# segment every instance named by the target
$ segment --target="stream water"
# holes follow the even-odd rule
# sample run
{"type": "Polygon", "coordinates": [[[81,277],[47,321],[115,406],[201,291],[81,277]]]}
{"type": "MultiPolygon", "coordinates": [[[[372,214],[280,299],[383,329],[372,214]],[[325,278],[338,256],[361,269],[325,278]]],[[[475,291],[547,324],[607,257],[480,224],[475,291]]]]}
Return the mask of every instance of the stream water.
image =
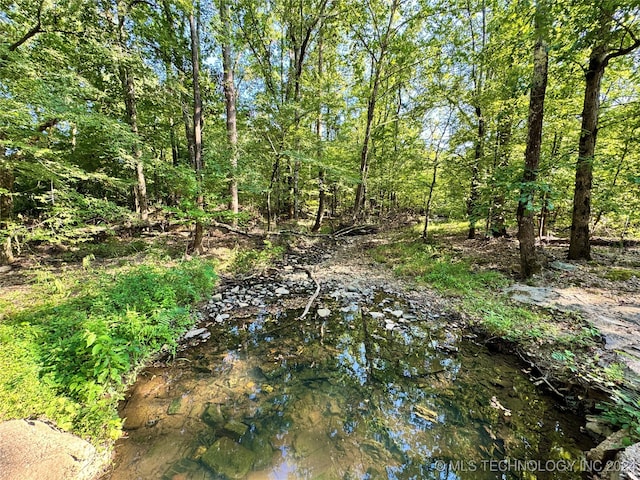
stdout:
{"type": "Polygon", "coordinates": [[[581,420],[559,410],[552,400],[538,392],[514,359],[490,352],[463,335],[449,318],[425,311],[395,295],[376,290],[363,297],[338,294],[320,299],[326,309],[315,310],[305,319],[299,320],[302,309],[284,310],[263,308],[251,316],[210,323],[208,341],[182,352],[165,366],[144,370],[122,409],[127,436],[118,441],[110,480],[153,479],[343,479],[581,479],[582,451],[593,446],[580,431],[581,420]]]}

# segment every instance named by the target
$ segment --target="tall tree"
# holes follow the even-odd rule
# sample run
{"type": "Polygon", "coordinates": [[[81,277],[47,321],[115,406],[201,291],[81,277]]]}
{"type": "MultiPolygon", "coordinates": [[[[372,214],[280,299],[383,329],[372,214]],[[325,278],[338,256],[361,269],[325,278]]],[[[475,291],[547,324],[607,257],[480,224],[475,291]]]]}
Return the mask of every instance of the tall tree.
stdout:
{"type": "MultiPolygon", "coordinates": [[[[193,115],[191,160],[196,176],[197,189],[196,198],[196,205],[198,210],[204,211],[204,197],[202,177],[204,173],[204,167],[202,145],[202,125],[203,121],[202,110],[202,101],[200,87],[200,81],[199,36],[195,16],[196,12],[189,12],[189,27],[191,43],[192,80],[193,92],[193,115]]],[[[204,249],[203,245],[204,231],[203,221],[200,214],[196,217],[194,237],[191,248],[199,253],[203,253],[204,249]]]]}
{"type": "Polygon", "coordinates": [[[369,55],[371,73],[369,80],[369,88],[367,98],[367,106],[364,135],[360,152],[359,182],[357,186],[353,211],[354,220],[359,217],[365,205],[369,167],[370,146],[372,134],[372,130],[383,70],[386,65],[391,41],[398,31],[397,18],[398,9],[400,4],[400,0],[392,0],[386,14],[386,19],[375,18],[378,14],[372,0],[366,0],[366,7],[372,18],[372,22],[377,27],[373,29],[373,38],[367,38],[359,33],[358,38],[369,55]],[[380,20],[384,21],[384,27],[380,29],[378,24],[380,20]]]}
{"type": "Polygon", "coordinates": [[[230,176],[229,180],[230,210],[234,215],[233,224],[237,225],[237,215],[239,210],[238,187],[238,137],[237,126],[236,93],[234,79],[234,68],[232,58],[232,45],[230,36],[232,29],[231,24],[229,4],[228,0],[221,0],[220,11],[221,22],[224,36],[221,47],[222,51],[223,69],[223,87],[225,99],[226,123],[227,139],[230,152],[230,176]]]}
{"type": "Polygon", "coordinates": [[[640,33],[632,30],[638,26],[625,24],[631,11],[637,12],[631,4],[619,2],[602,2],[596,7],[597,29],[587,35],[594,40],[585,74],[585,85],[581,127],[575,177],[575,183],[569,251],[568,258],[574,260],[591,258],[590,237],[591,197],[596,144],[600,107],[601,85],[606,67],[612,59],[629,54],[640,46],[640,33]]]}
{"type": "Polygon", "coordinates": [[[533,54],[534,64],[530,95],[527,144],[525,154],[522,188],[517,211],[519,243],[522,275],[527,278],[539,271],[540,267],[536,257],[535,244],[536,235],[534,221],[534,196],[540,158],[544,113],[544,106],[548,74],[548,58],[547,45],[545,39],[546,34],[544,20],[548,14],[548,9],[544,4],[545,0],[539,0],[536,7],[535,20],[535,27],[536,41],[533,54]]]}
{"type": "Polygon", "coordinates": [[[127,63],[127,58],[130,54],[128,50],[128,33],[126,29],[127,15],[126,6],[116,0],[116,17],[114,21],[117,32],[117,43],[119,52],[121,56],[119,61],[118,68],[126,110],[127,121],[134,136],[134,142],[132,149],[134,168],[136,179],[136,183],[134,187],[135,207],[141,221],[148,222],[148,202],[146,182],[138,123],[137,101],[134,76],[131,68],[127,63]]]}

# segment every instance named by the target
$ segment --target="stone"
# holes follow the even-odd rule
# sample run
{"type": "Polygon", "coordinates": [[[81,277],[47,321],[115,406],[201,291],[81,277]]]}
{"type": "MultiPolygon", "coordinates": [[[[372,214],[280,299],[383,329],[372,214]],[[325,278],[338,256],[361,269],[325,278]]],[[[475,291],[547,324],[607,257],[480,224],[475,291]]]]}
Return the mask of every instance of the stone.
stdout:
{"type": "Polygon", "coordinates": [[[230,291],[230,292],[234,294],[235,294],[239,293],[240,289],[240,287],[238,286],[233,287],[230,291]]]}
{"type": "Polygon", "coordinates": [[[404,312],[401,310],[392,310],[394,311],[390,311],[390,314],[397,318],[398,318],[402,317],[404,312]]]}
{"type": "Polygon", "coordinates": [[[238,305],[239,308],[245,308],[249,306],[249,303],[243,302],[239,302],[238,305]]]}
{"type": "Polygon", "coordinates": [[[190,479],[197,480],[210,478],[210,475],[203,465],[196,461],[188,458],[184,458],[170,466],[161,478],[161,480],[169,480],[190,479]]]}
{"type": "Polygon", "coordinates": [[[321,308],[317,310],[317,315],[321,318],[325,318],[331,315],[331,310],[330,310],[326,308],[321,308]]]}
{"type": "Polygon", "coordinates": [[[255,459],[255,454],[227,437],[222,437],[211,446],[201,457],[201,461],[215,473],[226,477],[232,480],[238,480],[243,478],[248,474],[252,467],[255,459]]]}
{"type": "Polygon", "coordinates": [[[249,428],[246,424],[236,420],[231,420],[225,424],[222,429],[222,434],[231,438],[237,441],[245,435],[249,428]]]}
{"type": "Polygon", "coordinates": [[[385,317],[384,313],[378,312],[369,312],[369,315],[374,319],[381,319],[385,317]]]}
{"type": "Polygon", "coordinates": [[[275,292],[278,295],[287,295],[291,292],[286,288],[284,287],[280,287],[276,289],[275,292]]]}
{"type": "Polygon", "coordinates": [[[95,478],[108,459],[102,458],[91,444],[69,433],[60,431],[41,421],[11,420],[0,424],[0,478],[4,480],[23,480],[27,479],[50,480],[70,479],[77,480],[89,480],[95,478]]]}
{"type": "Polygon", "coordinates": [[[556,270],[565,271],[575,271],[578,267],[575,265],[559,261],[558,262],[557,260],[550,263],[549,262],[549,267],[556,270]]]}
{"type": "Polygon", "coordinates": [[[202,335],[205,333],[209,333],[206,328],[196,328],[198,329],[193,329],[189,331],[184,335],[184,339],[186,340],[194,338],[202,335]]]}
{"type": "Polygon", "coordinates": [[[640,443],[636,443],[628,447],[618,454],[617,460],[620,467],[619,471],[613,473],[619,475],[611,480],[616,480],[640,478],[640,443]]]}
{"type": "Polygon", "coordinates": [[[216,404],[209,404],[205,410],[202,417],[203,421],[208,425],[214,428],[216,428],[225,422],[224,416],[221,411],[220,405],[216,404]]]}
{"type": "Polygon", "coordinates": [[[255,455],[253,468],[257,470],[265,469],[272,466],[274,450],[268,438],[264,436],[257,436],[252,438],[248,442],[248,447],[255,455]]]}
{"type": "Polygon", "coordinates": [[[230,318],[230,315],[225,313],[221,314],[218,314],[215,319],[216,322],[221,323],[226,320],[230,318]]]}
{"type": "Polygon", "coordinates": [[[599,462],[604,465],[605,460],[614,456],[612,455],[623,449],[624,443],[624,439],[628,436],[628,432],[624,430],[621,430],[614,433],[608,437],[598,445],[587,452],[587,459],[592,462],[599,462]]]}
{"type": "Polygon", "coordinates": [[[217,294],[212,295],[211,300],[215,302],[219,302],[222,301],[222,297],[223,298],[221,293],[217,293],[217,294]]]}
{"type": "Polygon", "coordinates": [[[597,438],[604,438],[610,436],[613,432],[610,424],[604,421],[599,417],[595,415],[587,415],[585,429],[591,434],[597,438]]]}

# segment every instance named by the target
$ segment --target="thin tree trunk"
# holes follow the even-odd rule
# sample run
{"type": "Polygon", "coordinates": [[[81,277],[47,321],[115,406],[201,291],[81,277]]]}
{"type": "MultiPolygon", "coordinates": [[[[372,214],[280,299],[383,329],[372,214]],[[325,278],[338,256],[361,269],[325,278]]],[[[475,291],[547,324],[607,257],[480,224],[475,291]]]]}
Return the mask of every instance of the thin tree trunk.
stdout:
{"type": "Polygon", "coordinates": [[[365,134],[360,156],[360,181],[357,186],[353,213],[354,222],[361,214],[363,207],[364,209],[367,190],[367,182],[369,167],[369,152],[372,133],[372,128],[377,100],[381,73],[383,66],[382,64],[386,57],[388,45],[390,39],[393,21],[398,5],[398,0],[393,0],[390,9],[390,13],[385,32],[380,40],[380,50],[377,58],[372,57],[372,75],[371,90],[367,104],[367,115],[365,129],[365,134]]]}
{"type": "MultiPolygon", "coordinates": [[[[195,171],[198,188],[196,203],[199,210],[204,210],[204,198],[202,188],[203,161],[202,154],[202,104],[199,81],[199,44],[198,33],[195,19],[193,13],[189,15],[189,21],[191,40],[192,74],[193,76],[193,167],[195,171]]],[[[204,228],[201,218],[196,218],[194,238],[192,245],[192,250],[202,254],[204,250],[203,246],[204,228]]]]}
{"type": "MultiPolygon", "coordinates": [[[[237,146],[238,140],[237,126],[236,95],[234,80],[234,74],[231,56],[231,43],[228,38],[223,41],[222,47],[223,67],[223,86],[225,98],[226,120],[227,137],[229,146],[231,152],[230,161],[230,168],[231,170],[229,182],[230,203],[229,207],[234,216],[232,225],[237,226],[237,215],[239,211],[238,186],[237,172],[238,164],[238,150],[237,146]]],[[[228,0],[223,0],[220,12],[224,32],[228,35],[231,31],[231,26],[228,0]]]]}
{"type": "MultiPolygon", "coordinates": [[[[136,182],[134,189],[136,212],[142,222],[148,222],[148,200],[147,195],[146,180],[144,172],[144,166],[141,159],[142,155],[137,118],[137,104],[134,78],[127,66],[121,63],[119,67],[119,71],[125,104],[127,120],[131,131],[134,135],[134,144],[132,147],[132,151],[134,159],[134,167],[136,182]]],[[[125,29],[126,14],[122,11],[119,3],[117,3],[118,15],[117,23],[118,31],[118,46],[122,55],[125,55],[127,49],[126,44],[127,33],[125,29]]]]}
{"type": "Polygon", "coordinates": [[[8,231],[8,225],[9,221],[13,216],[13,197],[11,194],[13,191],[15,177],[12,170],[3,160],[0,160],[0,192],[5,191],[9,193],[0,193],[0,229],[7,230],[5,239],[0,246],[0,265],[12,264],[14,260],[12,244],[12,238],[8,231]]]}
{"type": "Polygon", "coordinates": [[[588,69],[585,76],[585,91],[583,105],[581,132],[579,142],[579,149],[576,170],[569,252],[568,258],[574,260],[591,258],[589,225],[591,210],[591,195],[593,175],[593,161],[594,161],[600,103],[600,95],[601,83],[606,65],[606,53],[603,48],[595,48],[591,55],[588,69]]]}
{"type": "MultiPolygon", "coordinates": [[[[540,265],[537,259],[535,248],[535,234],[534,215],[532,205],[535,191],[534,184],[537,178],[542,138],[545,96],[546,92],[548,69],[548,59],[547,46],[540,34],[534,48],[534,69],[530,97],[528,131],[523,178],[523,185],[517,210],[518,226],[518,235],[520,250],[521,273],[524,278],[528,278],[540,270],[540,265]]],[[[538,13],[536,19],[536,28],[540,28],[539,23],[538,13]]]]}
{"type": "MultiPolygon", "coordinates": [[[[326,196],[325,191],[325,171],[322,165],[319,169],[318,178],[318,207],[314,224],[311,231],[316,232],[320,230],[324,215],[325,207],[325,200],[326,196]]],[[[318,111],[318,116],[316,120],[316,136],[318,144],[318,160],[321,165],[322,163],[322,107],[320,104],[318,111]]],[[[318,48],[318,77],[322,79],[323,69],[323,60],[322,49],[323,45],[322,38],[322,29],[319,33],[318,48]]],[[[321,96],[321,90],[317,93],[321,96]]]]}
{"type": "MultiPolygon", "coordinates": [[[[494,155],[494,179],[495,177],[495,172],[500,172],[508,166],[509,162],[509,146],[511,139],[511,118],[506,114],[506,118],[502,118],[499,122],[494,155]]],[[[494,238],[507,237],[508,235],[506,226],[505,211],[505,196],[501,188],[498,194],[494,195],[490,209],[491,213],[488,217],[490,226],[491,233],[494,238]]]]}
{"type": "MultiPolygon", "coordinates": [[[[542,204],[539,221],[539,234],[540,240],[547,235],[548,231],[550,209],[549,208],[549,192],[545,190],[542,200],[542,204]]],[[[554,165],[562,142],[562,135],[555,131],[549,160],[551,165],[554,165]]]]}
{"type": "Polygon", "coordinates": [[[433,194],[437,181],[437,173],[439,165],[441,148],[442,148],[442,144],[451,120],[453,112],[453,110],[450,110],[442,134],[439,139],[436,148],[432,174],[432,180],[429,186],[429,191],[426,203],[425,212],[425,220],[422,234],[422,238],[425,242],[428,238],[428,234],[429,220],[431,209],[433,194]]]}
{"type": "Polygon", "coordinates": [[[476,223],[479,217],[478,214],[479,189],[480,163],[484,156],[484,147],[485,121],[482,115],[482,111],[480,107],[476,105],[475,111],[478,122],[476,143],[474,153],[474,161],[472,167],[472,173],[470,189],[470,193],[467,204],[467,214],[469,222],[468,239],[474,239],[476,234],[476,223]]]}

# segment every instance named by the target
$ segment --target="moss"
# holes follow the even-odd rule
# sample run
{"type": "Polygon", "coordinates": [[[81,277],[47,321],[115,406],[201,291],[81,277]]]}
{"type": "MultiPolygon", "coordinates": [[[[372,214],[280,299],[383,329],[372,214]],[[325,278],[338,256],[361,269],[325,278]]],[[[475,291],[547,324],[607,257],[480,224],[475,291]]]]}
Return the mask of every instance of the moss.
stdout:
{"type": "Polygon", "coordinates": [[[640,278],[640,271],[633,270],[627,269],[619,269],[615,268],[610,270],[605,274],[605,278],[612,281],[626,281],[630,279],[635,276],[635,277],[640,278]]]}

